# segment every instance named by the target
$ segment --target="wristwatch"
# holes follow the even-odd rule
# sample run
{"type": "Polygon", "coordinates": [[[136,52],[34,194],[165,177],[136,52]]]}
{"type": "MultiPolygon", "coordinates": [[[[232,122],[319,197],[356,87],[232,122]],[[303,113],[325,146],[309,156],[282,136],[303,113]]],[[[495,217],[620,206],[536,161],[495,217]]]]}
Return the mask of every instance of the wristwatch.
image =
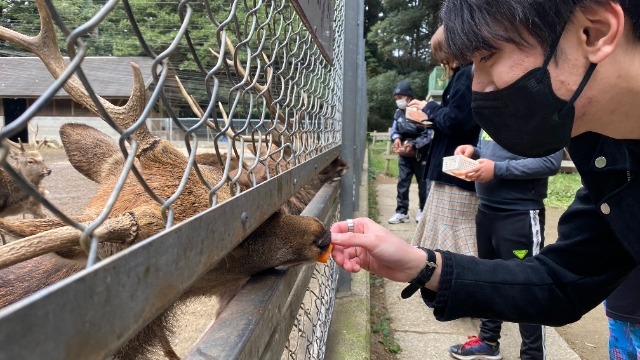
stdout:
{"type": "Polygon", "coordinates": [[[436,256],[435,251],[422,247],[417,247],[424,251],[427,255],[427,259],[424,267],[417,276],[417,277],[410,281],[408,286],[402,290],[401,295],[402,299],[407,299],[417,292],[420,288],[424,287],[426,283],[430,280],[437,267],[436,260],[436,256]]]}

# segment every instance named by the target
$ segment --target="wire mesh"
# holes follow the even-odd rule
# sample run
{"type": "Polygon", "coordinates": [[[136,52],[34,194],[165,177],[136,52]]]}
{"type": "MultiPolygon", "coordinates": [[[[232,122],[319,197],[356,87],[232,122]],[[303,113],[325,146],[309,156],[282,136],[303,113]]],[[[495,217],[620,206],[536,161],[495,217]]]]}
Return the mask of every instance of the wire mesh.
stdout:
{"type": "Polygon", "coordinates": [[[297,316],[281,359],[293,359],[297,360],[304,359],[324,359],[325,353],[325,347],[334,306],[338,268],[334,261],[327,264],[317,264],[297,316]]]}
{"type": "MultiPolygon", "coordinates": [[[[76,240],[86,254],[86,267],[90,268],[113,252],[112,248],[100,244],[102,231],[112,219],[127,212],[142,216],[150,210],[154,222],[145,236],[170,228],[209,208],[228,201],[255,186],[327,151],[341,143],[342,72],[344,15],[344,0],[334,1],[334,13],[332,61],[325,57],[290,0],[181,1],[115,0],[101,2],[36,0],[32,1],[5,1],[0,32],[2,54],[16,57],[38,56],[54,79],[40,95],[28,99],[29,106],[13,119],[4,111],[5,126],[0,131],[0,165],[24,193],[24,197],[43,205],[61,226],[68,226],[81,232],[76,240]],[[48,199],[40,179],[29,178],[13,159],[26,156],[26,149],[18,153],[8,141],[17,139],[28,127],[33,148],[40,144],[36,127],[53,120],[56,130],[63,123],[75,120],[73,115],[48,121],[44,117],[61,95],[94,115],[94,121],[106,124],[118,134],[113,147],[99,158],[70,159],[77,170],[99,183],[98,193],[86,195],[87,208],[70,211],[48,199]],[[131,64],[131,73],[107,73],[106,79],[96,81],[87,63],[94,56],[141,56],[152,60],[147,67],[131,64]],[[133,84],[129,99],[100,97],[101,82],[120,77],[130,79],[133,84]],[[169,167],[158,168],[144,157],[163,144],[183,155],[169,167]],[[37,9],[41,20],[29,17],[37,9]],[[194,202],[194,193],[201,196],[194,202]]],[[[289,358],[321,358],[333,304],[337,272],[334,264],[317,268],[287,349],[289,358]]],[[[103,151],[103,134],[92,131],[73,137],[59,136],[66,149],[103,151]]],[[[26,72],[13,74],[17,83],[29,80],[26,72]]],[[[128,239],[117,251],[131,244],[128,239]]]]}

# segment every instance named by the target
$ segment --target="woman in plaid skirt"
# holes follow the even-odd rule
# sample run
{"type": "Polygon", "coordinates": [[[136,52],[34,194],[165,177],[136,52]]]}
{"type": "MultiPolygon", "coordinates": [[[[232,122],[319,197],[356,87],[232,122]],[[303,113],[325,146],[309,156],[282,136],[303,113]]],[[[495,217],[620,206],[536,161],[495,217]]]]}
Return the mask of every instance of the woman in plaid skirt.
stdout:
{"type": "Polygon", "coordinates": [[[430,191],[424,208],[423,215],[412,240],[412,245],[451,251],[462,254],[477,255],[475,220],[478,204],[474,183],[447,174],[442,172],[443,157],[451,156],[459,145],[477,143],[480,128],[472,118],[471,100],[472,67],[468,64],[461,65],[453,59],[445,47],[443,27],[440,27],[430,40],[433,59],[445,67],[446,75],[450,74],[450,80],[443,93],[442,103],[413,100],[409,105],[420,108],[432,123],[435,134],[432,142],[428,169],[426,179],[430,184],[430,191]]]}

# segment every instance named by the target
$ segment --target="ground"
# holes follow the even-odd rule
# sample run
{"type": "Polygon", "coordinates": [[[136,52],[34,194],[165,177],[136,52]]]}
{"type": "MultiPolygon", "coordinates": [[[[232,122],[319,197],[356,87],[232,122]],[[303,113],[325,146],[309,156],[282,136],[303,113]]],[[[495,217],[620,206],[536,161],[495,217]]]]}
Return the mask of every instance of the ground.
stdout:
{"type": "MultiPolygon", "coordinates": [[[[63,149],[40,149],[45,161],[52,171],[50,176],[46,177],[43,181],[45,188],[48,192],[47,199],[66,214],[71,215],[76,214],[82,211],[90,198],[98,188],[98,184],[86,178],[73,168],[70,164],[63,149]]],[[[51,212],[44,210],[50,216],[51,212]]]]}
{"type": "MultiPolygon", "coordinates": [[[[607,323],[602,304],[585,315],[578,322],[561,327],[556,328],[559,334],[575,352],[579,355],[582,360],[600,360],[609,358],[607,349],[608,345],[608,332],[607,323]]],[[[379,322],[380,315],[385,313],[385,299],[383,285],[372,280],[370,292],[371,296],[372,324],[379,322]]],[[[371,360],[392,360],[400,358],[387,351],[382,343],[389,343],[388,337],[384,337],[381,333],[373,333],[371,346],[372,352],[371,360]]],[[[545,233],[547,245],[556,241],[555,230],[557,223],[562,211],[557,209],[548,208],[546,215],[547,230],[545,233]]],[[[376,174],[376,183],[388,184],[397,182],[397,178],[376,174]]]]}

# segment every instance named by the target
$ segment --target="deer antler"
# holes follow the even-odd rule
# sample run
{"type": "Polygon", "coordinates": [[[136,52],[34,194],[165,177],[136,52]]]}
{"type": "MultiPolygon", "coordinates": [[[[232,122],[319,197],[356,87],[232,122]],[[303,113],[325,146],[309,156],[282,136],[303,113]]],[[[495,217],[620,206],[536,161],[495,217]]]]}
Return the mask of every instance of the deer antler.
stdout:
{"type": "MultiPolygon", "coordinates": [[[[264,98],[271,113],[277,116],[277,118],[280,122],[275,124],[275,130],[282,136],[285,143],[290,143],[291,139],[285,130],[284,125],[286,125],[287,121],[283,113],[278,110],[272,97],[270,89],[273,70],[271,67],[267,67],[267,82],[264,86],[256,82],[252,85],[264,98]]],[[[235,69],[241,77],[246,77],[251,81],[250,77],[246,75],[246,70],[239,62],[235,62],[229,59],[225,58],[227,64],[235,69]]],[[[225,37],[226,45],[229,49],[230,58],[235,58],[235,47],[229,38],[230,37],[225,37]]],[[[209,49],[212,55],[219,58],[220,54],[211,49],[209,49]]],[[[274,141],[278,146],[282,145],[277,136],[274,136],[274,141]]],[[[285,156],[290,156],[290,148],[284,148],[285,156]]],[[[267,56],[263,53],[262,55],[266,63],[269,63],[267,56]]]]}
{"type": "MultiPolygon", "coordinates": [[[[7,28],[0,26],[0,39],[5,40],[34,54],[39,57],[47,69],[54,78],[58,79],[68,67],[60,51],[52,19],[44,0],[35,0],[39,12],[41,27],[39,32],[35,37],[30,37],[7,28]]],[[[131,127],[139,117],[143,110],[146,103],[144,83],[140,69],[135,63],[131,63],[133,74],[133,84],[131,96],[125,105],[119,107],[98,96],[98,98],[102,106],[117,125],[124,129],[131,127]]],[[[67,80],[63,87],[75,101],[81,104],[97,115],[102,116],[97,106],[90,97],[79,78],[74,75],[67,80]]],[[[141,151],[151,145],[155,137],[145,126],[140,126],[132,136],[139,142],[141,151]]]]}
{"type": "Polygon", "coordinates": [[[45,143],[45,141],[41,141],[38,145],[37,135],[38,137],[39,130],[39,126],[40,125],[36,124],[35,128],[30,124],[28,124],[28,129],[33,132],[33,135],[29,137],[29,143],[32,149],[36,150],[36,151],[40,149],[45,143]]]}
{"type": "MultiPolygon", "coordinates": [[[[45,231],[10,243],[0,247],[0,269],[52,252],[65,250],[78,245],[78,240],[82,232],[70,226],[64,226],[45,231]]],[[[144,207],[138,209],[134,212],[128,212],[116,217],[106,219],[104,223],[95,230],[93,234],[97,237],[99,242],[105,242],[130,245],[137,241],[148,237],[163,230],[161,217],[158,212],[150,208],[144,207]]]]}

